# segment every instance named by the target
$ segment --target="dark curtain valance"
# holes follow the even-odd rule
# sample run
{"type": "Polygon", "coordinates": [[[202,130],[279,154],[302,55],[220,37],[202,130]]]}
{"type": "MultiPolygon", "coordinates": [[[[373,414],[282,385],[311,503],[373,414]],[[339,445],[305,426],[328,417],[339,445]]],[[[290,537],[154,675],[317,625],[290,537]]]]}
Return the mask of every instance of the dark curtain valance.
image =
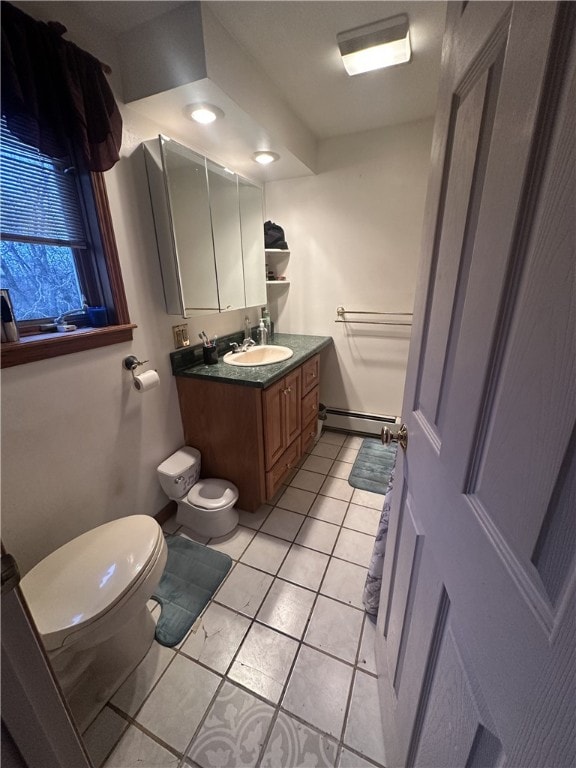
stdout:
{"type": "Polygon", "coordinates": [[[88,169],[92,171],[106,171],[118,161],[122,135],[122,120],[111,89],[97,59],[74,44],[61,38],[60,29],[35,20],[7,2],[2,2],[2,43],[1,108],[9,131],[26,144],[54,157],[65,155],[67,140],[72,140],[81,150],[88,169]]]}

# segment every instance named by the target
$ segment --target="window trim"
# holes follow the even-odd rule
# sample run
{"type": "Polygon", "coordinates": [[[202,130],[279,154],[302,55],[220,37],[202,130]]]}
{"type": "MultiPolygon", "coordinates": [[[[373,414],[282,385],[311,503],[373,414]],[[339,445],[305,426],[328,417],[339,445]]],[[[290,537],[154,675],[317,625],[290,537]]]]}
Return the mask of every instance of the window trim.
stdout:
{"type": "Polygon", "coordinates": [[[90,172],[90,179],[105,263],[115,316],[113,325],[96,329],[81,329],[63,334],[36,334],[21,337],[18,342],[2,342],[1,368],[5,368],[129,341],[133,340],[133,329],[138,326],[130,322],[128,306],[122,277],[103,172],[90,172]]]}

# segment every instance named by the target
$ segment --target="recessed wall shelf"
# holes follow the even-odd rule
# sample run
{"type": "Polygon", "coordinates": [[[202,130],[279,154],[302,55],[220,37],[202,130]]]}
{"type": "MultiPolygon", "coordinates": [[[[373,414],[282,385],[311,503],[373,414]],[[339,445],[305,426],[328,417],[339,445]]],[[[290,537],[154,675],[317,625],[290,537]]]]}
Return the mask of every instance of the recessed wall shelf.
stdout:
{"type": "MultiPolygon", "coordinates": [[[[272,248],[270,249],[265,249],[265,253],[266,259],[271,256],[271,263],[272,267],[270,271],[274,274],[283,274],[284,270],[287,265],[287,260],[279,271],[273,266],[283,263],[280,257],[283,256],[287,258],[290,256],[290,250],[286,249],[278,249],[272,248]]],[[[277,285],[290,285],[290,280],[279,280],[266,280],[266,286],[277,285]]],[[[268,273],[268,264],[266,264],[266,270],[268,273]]]]}

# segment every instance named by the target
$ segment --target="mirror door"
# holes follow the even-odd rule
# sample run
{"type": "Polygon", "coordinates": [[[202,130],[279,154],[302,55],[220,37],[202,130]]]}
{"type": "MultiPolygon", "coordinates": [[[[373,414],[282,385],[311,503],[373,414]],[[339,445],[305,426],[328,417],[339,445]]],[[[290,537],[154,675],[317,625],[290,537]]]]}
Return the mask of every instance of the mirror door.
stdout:
{"type": "Polygon", "coordinates": [[[262,189],[245,179],[238,177],[238,186],[244,278],[245,306],[267,305],[265,268],[264,240],[263,221],[264,223],[263,194],[262,189]]]}
{"type": "Polygon", "coordinates": [[[218,289],[210,213],[208,182],[205,158],[178,144],[161,137],[163,164],[171,217],[175,256],[175,263],[179,278],[184,314],[197,310],[219,310],[218,289]]]}
{"type": "Polygon", "coordinates": [[[208,160],[206,161],[208,180],[208,195],[212,227],[212,233],[216,266],[219,307],[220,311],[234,310],[245,307],[244,288],[244,280],[238,199],[238,182],[236,174],[208,160]]]}

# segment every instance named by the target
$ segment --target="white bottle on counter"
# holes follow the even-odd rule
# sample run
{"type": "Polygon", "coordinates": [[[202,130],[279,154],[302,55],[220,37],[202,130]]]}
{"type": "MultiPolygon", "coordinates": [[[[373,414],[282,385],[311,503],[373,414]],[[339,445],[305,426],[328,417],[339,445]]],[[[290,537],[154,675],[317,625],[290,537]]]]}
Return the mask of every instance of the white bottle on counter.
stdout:
{"type": "Polygon", "coordinates": [[[268,333],[263,319],[260,319],[259,327],[257,333],[258,341],[258,345],[267,345],[267,340],[268,333]]]}
{"type": "Polygon", "coordinates": [[[267,332],[267,342],[270,343],[272,342],[273,338],[272,326],[270,314],[267,308],[263,307],[261,311],[262,318],[264,322],[267,332]]]}

